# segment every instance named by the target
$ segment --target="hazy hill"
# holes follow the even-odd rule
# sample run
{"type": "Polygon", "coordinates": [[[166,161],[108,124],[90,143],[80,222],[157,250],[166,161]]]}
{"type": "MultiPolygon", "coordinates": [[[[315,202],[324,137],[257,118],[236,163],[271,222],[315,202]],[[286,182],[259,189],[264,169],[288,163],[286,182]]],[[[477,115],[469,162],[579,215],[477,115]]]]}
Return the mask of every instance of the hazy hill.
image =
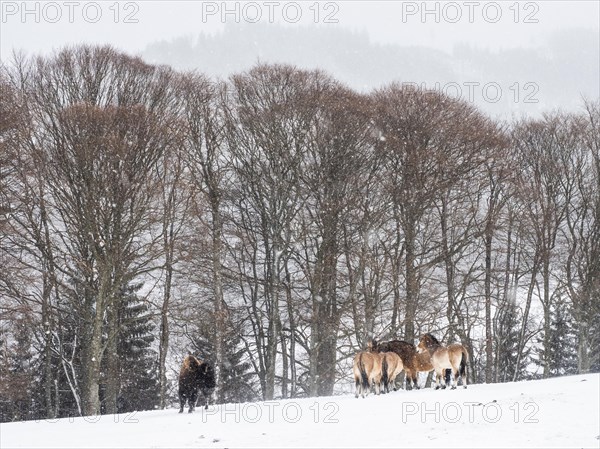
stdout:
{"type": "Polygon", "coordinates": [[[600,97],[600,34],[580,28],[552,34],[537,48],[522,48],[493,51],[477,47],[477,41],[456,46],[450,54],[430,48],[407,45],[382,45],[371,41],[366,33],[322,26],[289,26],[252,24],[243,26],[227,25],[222,33],[182,37],[172,41],[158,41],[148,46],[142,55],[151,62],[169,64],[180,69],[197,69],[209,75],[222,77],[249,68],[258,61],[291,63],[304,68],[322,68],[357,90],[368,91],[390,81],[415,82],[430,88],[439,87],[476,103],[490,114],[505,117],[524,113],[532,115],[557,107],[572,110],[580,107],[582,95],[592,98],[600,97]]]}

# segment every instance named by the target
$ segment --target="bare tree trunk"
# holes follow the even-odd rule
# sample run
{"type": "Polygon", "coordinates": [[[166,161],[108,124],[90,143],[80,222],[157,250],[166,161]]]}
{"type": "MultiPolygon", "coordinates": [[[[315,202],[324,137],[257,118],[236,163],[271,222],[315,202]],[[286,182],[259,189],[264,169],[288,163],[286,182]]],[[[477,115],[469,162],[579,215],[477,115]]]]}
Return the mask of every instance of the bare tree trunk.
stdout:
{"type": "Polygon", "coordinates": [[[104,404],[104,412],[107,414],[113,414],[117,413],[117,405],[120,388],[120,363],[117,345],[119,337],[119,306],[115,300],[107,309],[108,327],[108,338],[104,354],[105,367],[104,378],[105,391],[104,404]]]}
{"type": "Polygon", "coordinates": [[[320,321],[326,317],[321,318],[321,308],[320,303],[322,300],[317,292],[314,292],[312,296],[312,308],[311,327],[310,342],[309,365],[309,396],[314,397],[318,395],[318,373],[318,363],[320,359],[319,354],[321,347],[322,336],[320,334],[320,321]]]}
{"type": "Polygon", "coordinates": [[[413,344],[415,340],[415,324],[418,293],[419,289],[417,277],[416,258],[415,246],[416,240],[415,224],[411,222],[405,226],[406,258],[406,305],[405,326],[404,339],[413,344]]]}
{"type": "MultiPolygon", "coordinates": [[[[99,310],[95,313],[91,327],[91,332],[85,353],[85,357],[83,361],[83,373],[82,409],[84,416],[98,415],[100,411],[99,384],[100,380],[100,366],[102,359],[102,318],[103,314],[99,310]]],[[[98,305],[102,305],[102,300],[99,296],[98,301],[98,305]]]]}
{"type": "Polygon", "coordinates": [[[83,385],[82,394],[82,408],[84,416],[96,415],[100,414],[100,402],[99,391],[101,367],[103,352],[102,337],[104,325],[104,316],[108,302],[109,280],[110,276],[106,267],[99,266],[98,290],[91,294],[95,296],[94,308],[91,312],[88,330],[82,363],[83,367],[82,373],[83,377],[82,381],[83,385]]]}
{"type": "Polygon", "coordinates": [[[550,360],[550,347],[551,331],[550,326],[551,322],[550,313],[550,287],[549,283],[550,279],[550,266],[549,256],[547,253],[544,257],[543,266],[543,283],[544,287],[543,298],[543,310],[544,322],[543,326],[544,330],[543,346],[543,356],[544,360],[543,367],[543,377],[548,378],[550,374],[550,368],[549,364],[550,360]]]}
{"type": "Polygon", "coordinates": [[[282,359],[282,369],[281,384],[282,398],[288,398],[289,368],[289,360],[287,351],[286,338],[281,326],[280,327],[280,339],[282,359]]]}
{"type": "Polygon", "coordinates": [[[364,286],[364,271],[366,255],[366,236],[363,232],[361,250],[359,256],[359,266],[355,269],[352,265],[353,249],[348,234],[348,230],[346,225],[342,223],[344,236],[344,251],[348,281],[348,300],[352,306],[352,317],[354,334],[359,347],[364,347],[367,339],[373,335],[373,319],[371,309],[367,304],[369,295],[365,291],[364,322],[361,318],[360,307],[358,295],[358,284],[362,278],[364,286]]]}
{"type": "Polygon", "coordinates": [[[519,336],[519,341],[517,347],[517,358],[515,362],[515,370],[512,381],[517,381],[522,356],[524,348],[527,331],[527,324],[533,295],[533,291],[535,287],[538,268],[538,263],[539,257],[537,253],[534,256],[534,261],[532,270],[530,283],[527,294],[525,309],[522,318],[521,330],[519,336]]]}
{"type": "Polygon", "coordinates": [[[224,359],[224,341],[226,332],[227,312],[224,302],[222,277],[221,273],[222,269],[222,223],[220,215],[220,206],[218,197],[215,192],[211,195],[212,241],[212,265],[213,287],[215,306],[215,379],[216,381],[215,394],[220,403],[224,400],[222,387],[222,383],[224,359]]]}
{"type": "Polygon", "coordinates": [[[442,253],[444,261],[446,276],[447,300],[446,314],[449,326],[447,340],[453,342],[456,331],[455,326],[455,315],[459,313],[459,311],[456,305],[455,281],[454,270],[455,269],[449,247],[448,232],[448,228],[447,203],[445,197],[442,201],[441,221],[440,219],[442,238],[442,253]]]}
{"type": "Polygon", "coordinates": [[[264,235],[265,247],[265,253],[268,259],[267,266],[266,295],[268,299],[268,307],[267,311],[268,321],[267,338],[265,383],[266,381],[265,400],[271,400],[274,396],[277,353],[277,349],[279,337],[279,284],[278,280],[279,274],[278,268],[279,250],[278,246],[273,240],[269,246],[269,237],[264,235]]]}
{"type": "MultiPolygon", "coordinates": [[[[497,309],[494,321],[494,338],[500,338],[496,330],[496,316],[498,316],[498,309],[501,309],[505,307],[511,299],[509,297],[509,288],[511,284],[511,278],[513,278],[514,285],[514,289],[516,292],[516,273],[515,275],[516,260],[511,271],[511,257],[513,257],[512,241],[512,237],[514,221],[514,215],[512,211],[509,210],[507,236],[506,259],[504,270],[504,282],[502,300],[502,304],[497,309]]],[[[499,347],[502,345],[496,339],[496,349],[494,355],[494,382],[499,382],[499,377],[500,371],[499,366],[499,347]]]]}
{"type": "Polygon", "coordinates": [[[54,418],[52,403],[52,386],[53,380],[52,357],[52,329],[51,325],[52,319],[50,311],[50,297],[53,287],[48,273],[43,273],[43,280],[42,303],[42,328],[44,332],[43,366],[44,404],[45,414],[46,418],[54,418]]]}
{"type": "Polygon", "coordinates": [[[577,361],[577,365],[578,373],[583,374],[588,373],[590,370],[589,343],[588,339],[589,329],[585,318],[578,318],[578,332],[577,361]]]}
{"type": "MultiPolygon", "coordinates": [[[[173,269],[172,263],[173,251],[173,240],[169,244],[165,243],[167,247],[165,257],[166,257],[165,266],[165,281],[163,297],[163,302],[161,308],[161,321],[159,333],[159,406],[163,410],[166,406],[166,392],[167,388],[166,365],[166,359],[169,348],[169,308],[171,296],[171,289],[173,269]]],[[[172,223],[171,225],[171,235],[172,233],[172,223]]]]}
{"type": "Polygon", "coordinates": [[[296,341],[296,320],[294,314],[295,309],[292,301],[292,297],[291,274],[290,274],[288,265],[286,262],[285,267],[286,291],[286,299],[288,310],[288,314],[290,338],[289,358],[290,376],[290,397],[295,397],[296,395],[297,382],[296,365],[296,351],[295,347],[296,341]]]}
{"type": "Polygon", "coordinates": [[[51,244],[46,207],[42,185],[42,179],[39,183],[40,207],[40,217],[43,228],[44,236],[44,253],[43,258],[48,267],[43,276],[43,281],[44,285],[43,289],[42,322],[44,330],[44,385],[46,418],[52,419],[56,417],[56,410],[58,402],[53,409],[52,404],[52,388],[53,378],[52,355],[52,335],[54,319],[51,310],[51,297],[53,289],[58,293],[53,251],[51,244]]]}
{"type": "Polygon", "coordinates": [[[320,396],[328,396],[332,394],[335,381],[335,374],[337,355],[337,338],[339,323],[336,294],[337,288],[337,281],[338,229],[338,217],[333,214],[324,218],[323,240],[321,249],[323,258],[320,291],[322,301],[319,303],[321,319],[318,324],[320,328],[320,346],[317,361],[318,388],[316,393],[320,396]]]}
{"type": "Polygon", "coordinates": [[[173,265],[175,246],[175,206],[174,196],[175,196],[176,181],[171,187],[165,205],[163,224],[163,244],[165,260],[164,270],[165,276],[165,280],[163,292],[163,301],[160,314],[159,345],[159,372],[158,376],[159,384],[159,407],[163,410],[166,406],[167,385],[166,366],[166,360],[169,349],[169,340],[170,336],[169,325],[169,314],[172,289],[173,265]]]}
{"type": "MultiPolygon", "coordinates": [[[[485,249],[485,277],[484,281],[485,301],[485,352],[486,356],[485,373],[485,383],[492,383],[493,349],[493,336],[492,331],[491,308],[492,299],[491,294],[492,266],[492,251],[493,229],[491,221],[491,213],[486,224],[484,239],[485,249]]],[[[507,254],[507,260],[509,257],[507,254]]]]}
{"type": "Polygon", "coordinates": [[[392,254],[392,262],[391,266],[392,270],[392,285],[394,297],[390,329],[390,333],[394,336],[397,335],[399,325],[398,320],[400,301],[400,270],[402,255],[401,244],[402,246],[402,237],[398,205],[394,200],[393,209],[393,214],[395,225],[395,240],[393,244],[392,254]]]}

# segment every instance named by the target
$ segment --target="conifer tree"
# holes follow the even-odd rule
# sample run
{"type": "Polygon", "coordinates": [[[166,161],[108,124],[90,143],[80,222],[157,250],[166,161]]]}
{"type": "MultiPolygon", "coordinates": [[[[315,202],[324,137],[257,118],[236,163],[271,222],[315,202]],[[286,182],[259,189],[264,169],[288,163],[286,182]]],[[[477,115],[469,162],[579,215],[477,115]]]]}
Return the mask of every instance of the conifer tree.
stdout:
{"type": "MultiPolygon", "coordinates": [[[[496,356],[496,381],[501,382],[507,382],[513,379],[515,372],[515,365],[519,344],[519,337],[521,318],[517,307],[514,301],[508,301],[499,312],[497,319],[495,338],[496,356]]],[[[519,372],[517,378],[521,379],[526,377],[526,367],[530,358],[531,349],[527,348],[523,352],[522,357],[523,363],[520,364],[519,372]]]]}
{"type": "Polygon", "coordinates": [[[568,306],[564,301],[559,300],[554,306],[551,312],[551,321],[548,353],[549,351],[549,371],[551,377],[573,374],[577,373],[577,343],[576,336],[568,306]]]}
{"type": "MultiPolygon", "coordinates": [[[[223,346],[224,352],[221,392],[221,397],[214,399],[218,403],[232,403],[247,402],[257,400],[258,395],[253,387],[257,378],[251,369],[251,364],[245,359],[246,353],[240,345],[240,339],[233,328],[228,327],[223,346]]],[[[214,337],[214,320],[205,320],[198,328],[192,342],[192,353],[202,359],[214,363],[215,352],[214,337]]]]}
{"type": "Polygon", "coordinates": [[[141,288],[142,284],[128,286],[122,290],[122,295],[118,317],[117,354],[119,363],[118,375],[119,393],[117,400],[117,412],[122,413],[137,410],[153,410],[158,404],[158,378],[157,355],[152,346],[155,339],[155,325],[152,321],[151,312],[147,304],[141,301],[136,293],[141,288]]]}

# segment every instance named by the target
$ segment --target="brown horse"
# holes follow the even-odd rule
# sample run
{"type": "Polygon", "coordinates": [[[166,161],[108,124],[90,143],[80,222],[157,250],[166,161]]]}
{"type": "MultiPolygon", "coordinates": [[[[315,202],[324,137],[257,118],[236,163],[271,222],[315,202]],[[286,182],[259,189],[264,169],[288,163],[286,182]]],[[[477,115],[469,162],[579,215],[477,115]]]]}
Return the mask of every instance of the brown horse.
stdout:
{"type": "Polygon", "coordinates": [[[417,355],[417,350],[414,345],[408,342],[399,340],[394,340],[386,342],[379,342],[375,339],[371,339],[368,343],[368,350],[372,352],[394,352],[399,356],[402,362],[404,371],[406,372],[406,379],[407,389],[411,389],[413,385],[415,389],[419,389],[417,378],[419,371],[431,371],[432,367],[428,369],[421,369],[425,364],[423,360],[418,360],[417,355]]]}
{"type": "Polygon", "coordinates": [[[363,398],[369,394],[371,387],[374,387],[376,395],[380,394],[382,371],[382,356],[379,354],[362,351],[356,354],[354,358],[353,369],[356,390],[355,395],[356,399],[360,394],[363,398]]]}
{"type": "MultiPolygon", "coordinates": [[[[459,374],[462,378],[462,385],[467,389],[466,372],[466,364],[468,360],[468,354],[465,348],[459,344],[451,344],[445,347],[432,335],[428,333],[422,336],[417,347],[420,354],[428,354],[436,374],[436,389],[440,388],[440,381],[446,369],[451,369],[454,379],[452,389],[455,389],[458,383],[459,374]]],[[[449,384],[449,380],[446,377],[446,381],[442,388],[449,384]]]]}
{"type": "Polygon", "coordinates": [[[215,387],[215,375],[213,367],[207,362],[198,359],[192,355],[187,355],[184,360],[180,371],[179,380],[179,392],[180,408],[179,413],[183,412],[186,402],[189,402],[189,414],[194,411],[198,397],[198,390],[201,391],[205,399],[205,409],[208,409],[208,404],[215,387]]]}
{"type": "Polygon", "coordinates": [[[397,390],[395,382],[396,378],[401,372],[404,368],[403,362],[399,356],[394,352],[383,352],[385,353],[380,353],[382,358],[382,384],[384,393],[389,393],[390,389],[391,384],[395,392],[397,390]]]}

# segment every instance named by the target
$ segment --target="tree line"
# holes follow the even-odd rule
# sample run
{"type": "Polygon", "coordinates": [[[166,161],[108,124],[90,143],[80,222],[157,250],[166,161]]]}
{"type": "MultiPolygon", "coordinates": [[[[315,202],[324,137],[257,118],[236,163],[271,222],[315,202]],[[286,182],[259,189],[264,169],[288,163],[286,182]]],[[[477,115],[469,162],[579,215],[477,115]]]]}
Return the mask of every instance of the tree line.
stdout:
{"type": "Polygon", "coordinates": [[[501,122],[490,119],[469,103],[434,91],[393,83],[365,95],[355,92],[320,70],[301,70],[292,66],[261,64],[223,80],[152,64],[105,46],[67,47],[48,57],[17,57],[0,68],[0,133],[0,410],[2,421],[109,413],[167,407],[174,401],[179,365],[188,352],[215,363],[218,402],[328,395],[351,380],[351,358],[373,336],[413,341],[426,331],[445,341],[459,341],[469,349],[469,382],[500,382],[600,370],[600,102],[583,100],[580,112],[550,111],[542,117],[501,122]]]}

